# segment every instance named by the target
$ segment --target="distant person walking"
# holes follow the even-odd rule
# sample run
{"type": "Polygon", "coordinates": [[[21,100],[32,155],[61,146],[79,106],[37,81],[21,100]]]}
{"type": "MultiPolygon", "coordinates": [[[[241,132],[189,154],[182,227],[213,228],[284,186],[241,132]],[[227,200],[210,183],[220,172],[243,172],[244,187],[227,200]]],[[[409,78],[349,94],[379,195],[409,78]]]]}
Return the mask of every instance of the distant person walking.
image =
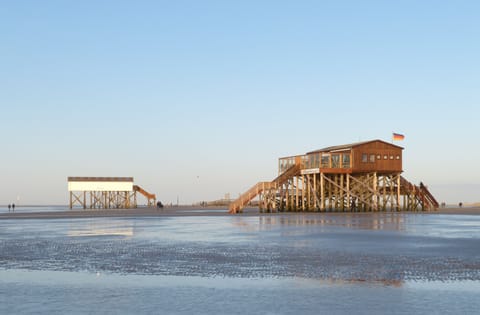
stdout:
{"type": "Polygon", "coordinates": [[[351,203],[351,211],[354,212],[356,211],[356,197],[353,197],[351,203]]]}
{"type": "Polygon", "coordinates": [[[11,206],[12,205],[8,204],[8,212],[10,212],[11,208],[11,206]]]}
{"type": "Polygon", "coordinates": [[[15,209],[15,205],[13,202],[12,204],[12,211],[13,213],[15,209]]]}
{"type": "Polygon", "coordinates": [[[164,206],[163,205],[161,201],[158,201],[157,204],[157,208],[159,209],[163,209],[164,206]]]}

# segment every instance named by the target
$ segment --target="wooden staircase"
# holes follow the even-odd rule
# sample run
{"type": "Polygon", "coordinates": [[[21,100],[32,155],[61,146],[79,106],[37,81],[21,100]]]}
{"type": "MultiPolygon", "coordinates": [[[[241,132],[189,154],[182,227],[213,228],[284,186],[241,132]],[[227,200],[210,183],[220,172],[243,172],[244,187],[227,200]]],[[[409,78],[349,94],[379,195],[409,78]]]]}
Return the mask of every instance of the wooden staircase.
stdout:
{"type": "Polygon", "coordinates": [[[229,207],[229,213],[233,214],[237,213],[247,205],[250,201],[263,192],[268,189],[275,189],[283,184],[290,178],[299,174],[300,174],[301,167],[300,164],[295,164],[290,167],[276,178],[270,182],[259,182],[252,187],[244,193],[237,199],[232,202],[229,207]]]}
{"type": "Polygon", "coordinates": [[[149,193],[139,186],[137,185],[133,185],[133,190],[140,193],[147,198],[148,202],[148,206],[155,206],[156,199],[156,195],[154,194],[149,193]]]}
{"type": "Polygon", "coordinates": [[[432,194],[430,192],[426,186],[422,183],[418,186],[411,183],[402,176],[400,180],[401,182],[401,186],[403,194],[408,195],[414,198],[417,203],[421,206],[422,210],[433,210],[439,208],[439,204],[432,194]]]}
{"type": "Polygon", "coordinates": [[[432,194],[430,192],[426,186],[421,182],[419,187],[421,192],[422,198],[426,198],[425,199],[431,208],[436,209],[439,207],[439,204],[432,194]]]}

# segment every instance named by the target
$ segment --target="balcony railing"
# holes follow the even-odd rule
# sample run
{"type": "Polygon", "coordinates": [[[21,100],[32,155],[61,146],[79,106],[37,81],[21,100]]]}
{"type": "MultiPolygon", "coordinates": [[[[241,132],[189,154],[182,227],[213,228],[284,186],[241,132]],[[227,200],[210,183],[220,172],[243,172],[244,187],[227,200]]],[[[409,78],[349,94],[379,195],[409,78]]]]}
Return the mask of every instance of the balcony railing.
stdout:
{"type": "Polygon", "coordinates": [[[279,174],[281,174],[294,165],[299,163],[302,169],[308,169],[325,168],[323,169],[339,168],[346,169],[351,168],[351,157],[350,153],[346,154],[341,153],[337,154],[331,154],[314,154],[308,155],[283,158],[279,160],[279,174]]]}

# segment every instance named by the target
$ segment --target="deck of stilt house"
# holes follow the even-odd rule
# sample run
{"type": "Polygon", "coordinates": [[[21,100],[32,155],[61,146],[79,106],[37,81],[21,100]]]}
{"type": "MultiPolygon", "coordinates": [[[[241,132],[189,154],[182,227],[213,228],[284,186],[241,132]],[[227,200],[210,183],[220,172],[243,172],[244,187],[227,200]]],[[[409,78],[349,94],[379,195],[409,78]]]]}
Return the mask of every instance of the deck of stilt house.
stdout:
{"type": "Polygon", "coordinates": [[[69,206],[71,210],[75,207],[80,207],[84,209],[120,209],[137,208],[137,192],[145,197],[148,203],[148,207],[154,207],[156,202],[156,195],[148,192],[139,186],[133,184],[134,180],[133,177],[68,177],[68,189],[70,196],[69,206]]]}
{"type": "Polygon", "coordinates": [[[402,176],[402,147],[380,140],[373,140],[362,142],[329,147],[299,155],[279,158],[278,176],[272,181],[257,183],[231,203],[229,209],[232,214],[238,213],[253,200],[257,197],[260,211],[343,211],[430,211],[438,208],[439,204],[423,183],[416,185],[411,183],[402,176]]]}

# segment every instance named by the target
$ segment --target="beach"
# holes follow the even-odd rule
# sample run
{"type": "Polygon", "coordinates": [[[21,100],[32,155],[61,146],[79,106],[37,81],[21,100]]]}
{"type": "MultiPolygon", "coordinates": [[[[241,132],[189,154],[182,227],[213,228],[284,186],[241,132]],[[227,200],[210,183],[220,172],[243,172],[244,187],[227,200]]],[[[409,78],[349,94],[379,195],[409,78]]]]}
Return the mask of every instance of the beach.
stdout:
{"type": "MultiPolygon", "coordinates": [[[[39,212],[35,206],[19,208],[16,212],[8,212],[5,208],[0,214],[0,220],[5,219],[21,219],[74,218],[103,217],[134,217],[157,216],[221,216],[223,215],[230,216],[226,207],[217,206],[209,207],[187,206],[178,206],[162,208],[163,209],[155,208],[141,207],[133,209],[75,209],[71,210],[64,206],[57,206],[55,211],[47,211],[43,206],[39,212]]],[[[480,207],[454,207],[440,208],[434,211],[401,212],[403,213],[422,214],[429,214],[433,215],[438,214],[463,215],[480,215],[480,207]]],[[[306,215],[319,212],[287,212],[259,213],[258,208],[246,208],[243,213],[234,216],[263,216],[267,215],[303,213],[306,215]]],[[[351,212],[320,212],[327,213],[346,214],[351,212]]],[[[380,213],[392,213],[390,212],[377,212],[380,213]]]]}
{"type": "Polygon", "coordinates": [[[317,314],[322,312],[335,313],[393,314],[439,312],[450,314],[473,313],[480,307],[476,297],[480,292],[480,241],[478,209],[444,209],[438,212],[400,213],[287,213],[259,214],[257,209],[248,209],[241,215],[229,215],[224,208],[177,207],[164,209],[96,210],[50,210],[0,215],[0,290],[3,300],[0,306],[0,313],[118,313],[127,314],[132,312],[182,314],[242,314],[247,313],[270,314],[317,314]]]}

